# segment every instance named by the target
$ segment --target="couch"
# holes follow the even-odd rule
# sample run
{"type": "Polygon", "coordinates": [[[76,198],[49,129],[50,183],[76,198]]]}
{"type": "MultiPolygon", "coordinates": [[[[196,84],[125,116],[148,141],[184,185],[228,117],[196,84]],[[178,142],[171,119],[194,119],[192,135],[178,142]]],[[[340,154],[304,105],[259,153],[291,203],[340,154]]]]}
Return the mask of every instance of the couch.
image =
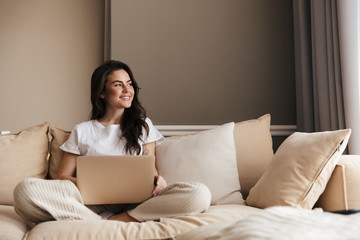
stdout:
{"type": "Polygon", "coordinates": [[[208,185],[212,193],[213,199],[210,207],[206,212],[193,215],[168,218],[140,223],[127,223],[101,220],[97,221],[79,220],[51,221],[35,224],[25,222],[14,212],[12,192],[17,183],[26,177],[32,177],[52,179],[56,176],[56,172],[63,154],[59,147],[68,137],[70,132],[50,125],[48,122],[25,129],[17,133],[0,135],[0,239],[174,239],[202,227],[211,231],[211,226],[244,220],[274,206],[285,206],[295,209],[322,209],[322,211],[330,211],[360,208],[360,155],[342,155],[350,135],[350,130],[316,133],[301,133],[290,135],[274,154],[270,129],[270,115],[266,114],[260,118],[234,123],[225,124],[217,128],[191,135],[170,137],[162,144],[157,147],[157,168],[169,183],[180,181],[199,181],[208,185]]]}

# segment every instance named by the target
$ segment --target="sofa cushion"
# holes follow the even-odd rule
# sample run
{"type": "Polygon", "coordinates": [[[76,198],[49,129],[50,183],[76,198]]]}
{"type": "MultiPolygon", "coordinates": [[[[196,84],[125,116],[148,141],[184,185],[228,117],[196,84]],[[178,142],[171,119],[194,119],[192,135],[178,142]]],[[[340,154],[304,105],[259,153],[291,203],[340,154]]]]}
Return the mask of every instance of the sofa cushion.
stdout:
{"type": "Polygon", "coordinates": [[[10,206],[0,205],[0,239],[4,240],[6,239],[19,240],[24,239],[25,235],[28,230],[28,226],[27,225],[16,213],[13,206],[10,206]]]}
{"type": "Polygon", "coordinates": [[[359,224],[360,218],[360,214],[355,214],[347,215],[324,212],[318,209],[314,210],[298,209],[290,207],[279,206],[265,209],[258,212],[244,219],[234,221],[230,221],[217,224],[213,224],[201,227],[177,236],[176,240],[212,239],[231,240],[262,240],[266,239],[279,240],[330,240],[350,240],[359,239],[360,231],[359,224]]]}
{"type": "Polygon", "coordinates": [[[50,178],[55,179],[56,179],[59,166],[63,157],[64,153],[59,147],[69,138],[71,132],[70,131],[66,131],[56,127],[52,126],[50,128],[50,133],[52,137],[50,145],[50,151],[49,170],[49,174],[50,178]]]}
{"type": "Polygon", "coordinates": [[[235,203],[242,204],[244,201],[240,192],[240,187],[236,159],[236,153],[233,134],[234,128],[234,123],[228,123],[210,130],[201,132],[195,135],[191,135],[176,139],[167,139],[163,144],[156,146],[156,164],[159,174],[163,176],[169,184],[177,182],[201,182],[208,186],[212,194],[212,199],[211,204],[218,204],[235,203]]]}
{"type": "Polygon", "coordinates": [[[248,197],[245,202],[251,206],[262,208],[279,205],[283,205],[302,208],[311,209],[325,188],[328,181],[339,159],[347,144],[351,130],[344,130],[323,132],[311,133],[294,133],[283,142],[274,156],[274,158],[257,184],[251,189],[248,197]]]}
{"type": "Polygon", "coordinates": [[[266,114],[257,119],[253,119],[236,123],[234,130],[234,138],[236,150],[238,173],[239,171],[239,178],[241,186],[241,191],[245,199],[247,197],[250,190],[258,181],[273,158],[273,145],[270,127],[271,118],[270,114],[266,114]]]}
{"type": "Polygon", "coordinates": [[[334,171],[333,172],[324,192],[320,197],[316,205],[317,207],[321,207],[324,211],[334,211],[356,209],[360,209],[360,173],[360,155],[342,155],[334,171]]]}
{"type": "Polygon", "coordinates": [[[10,134],[0,135],[0,175],[2,180],[0,182],[0,204],[13,205],[13,191],[15,187],[22,179],[30,177],[45,178],[48,168],[48,148],[49,144],[48,137],[49,122],[45,122],[45,123],[25,129],[15,134],[10,134]]]}
{"type": "Polygon", "coordinates": [[[49,239],[135,239],[171,239],[177,235],[204,225],[219,222],[229,221],[243,218],[262,210],[242,205],[219,205],[212,206],[204,213],[187,216],[181,216],[173,218],[163,218],[159,221],[150,221],[139,223],[132,222],[128,223],[117,221],[93,220],[95,221],[83,220],[79,220],[49,221],[38,224],[31,230],[27,236],[26,240],[49,239]]]}

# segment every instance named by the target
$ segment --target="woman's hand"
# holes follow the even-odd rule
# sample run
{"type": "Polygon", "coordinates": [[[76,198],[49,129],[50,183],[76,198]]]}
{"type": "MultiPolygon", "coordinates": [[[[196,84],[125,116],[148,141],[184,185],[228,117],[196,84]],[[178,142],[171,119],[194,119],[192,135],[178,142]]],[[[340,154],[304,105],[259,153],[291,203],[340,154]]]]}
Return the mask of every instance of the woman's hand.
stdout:
{"type": "MultiPolygon", "coordinates": [[[[156,168],[155,168],[154,187],[153,192],[153,196],[156,196],[163,190],[167,187],[167,184],[165,180],[162,176],[158,175],[158,172],[156,168]]],[[[155,156],[155,155],[156,147],[155,149],[156,144],[155,142],[151,142],[143,145],[143,155],[151,155],[155,156]]]]}
{"type": "Polygon", "coordinates": [[[167,187],[167,185],[166,181],[162,176],[158,175],[159,176],[155,176],[155,184],[153,192],[153,196],[156,196],[163,190],[167,187]]]}

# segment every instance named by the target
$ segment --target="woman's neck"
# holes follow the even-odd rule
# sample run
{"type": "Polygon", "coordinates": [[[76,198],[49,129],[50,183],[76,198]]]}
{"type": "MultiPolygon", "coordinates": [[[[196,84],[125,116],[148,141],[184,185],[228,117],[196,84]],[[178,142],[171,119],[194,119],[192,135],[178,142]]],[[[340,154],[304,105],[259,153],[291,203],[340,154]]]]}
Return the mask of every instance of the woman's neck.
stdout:
{"type": "Polygon", "coordinates": [[[98,119],[98,122],[105,126],[112,125],[120,124],[123,116],[124,115],[124,111],[119,111],[115,113],[115,112],[110,113],[108,110],[107,112],[102,118],[98,119]]]}

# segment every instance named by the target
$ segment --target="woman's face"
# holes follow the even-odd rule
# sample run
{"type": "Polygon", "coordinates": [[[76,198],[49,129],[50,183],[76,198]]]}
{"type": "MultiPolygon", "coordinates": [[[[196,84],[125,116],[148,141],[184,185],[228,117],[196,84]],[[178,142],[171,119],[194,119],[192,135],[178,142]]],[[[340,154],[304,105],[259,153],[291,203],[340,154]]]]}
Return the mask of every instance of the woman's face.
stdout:
{"type": "Polygon", "coordinates": [[[126,71],[121,69],[114,71],[109,75],[108,80],[105,86],[105,90],[101,97],[105,100],[107,108],[116,108],[121,109],[126,108],[130,108],[131,106],[134,95],[134,90],[131,79],[126,71]]]}

